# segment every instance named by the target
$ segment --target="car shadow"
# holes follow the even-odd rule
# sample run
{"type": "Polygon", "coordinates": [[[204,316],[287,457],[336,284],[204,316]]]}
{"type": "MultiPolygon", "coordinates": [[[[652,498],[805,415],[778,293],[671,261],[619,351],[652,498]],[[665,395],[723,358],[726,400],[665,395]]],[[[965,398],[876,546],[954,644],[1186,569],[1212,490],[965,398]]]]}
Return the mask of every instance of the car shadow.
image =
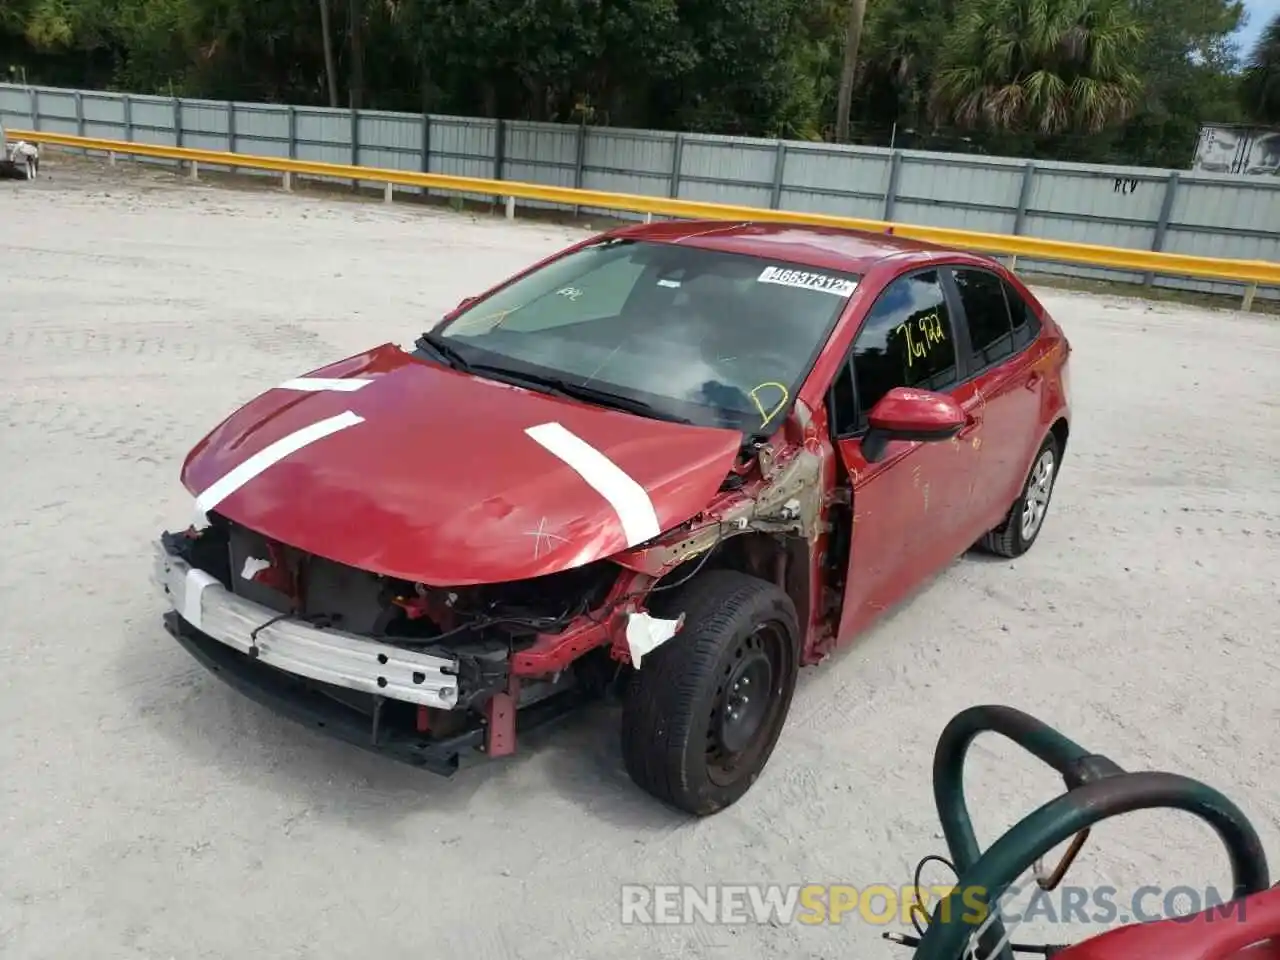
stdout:
{"type": "Polygon", "coordinates": [[[476,754],[450,779],[357,748],[282,716],[233,689],[188,656],[159,626],[145,625],[138,632],[143,635],[115,662],[116,686],[130,700],[128,712],[169,743],[184,762],[214,772],[216,781],[250,783],[283,797],[298,797],[310,816],[329,817],[373,834],[390,834],[399,820],[427,809],[462,813],[482,789],[493,788],[527,794],[531,789],[551,792],[587,815],[640,834],[665,835],[689,819],[661,805],[633,784],[623,768],[619,745],[620,705],[602,700],[518,736],[518,754],[492,760],[476,754]],[[361,810],[360,818],[350,818],[351,810],[361,810]]]}
{"type": "Polygon", "coordinates": [[[346,822],[352,808],[372,814],[358,819],[372,829],[391,828],[397,819],[428,807],[461,810],[488,780],[485,770],[449,779],[370,753],[283,717],[234,690],[187,655],[158,625],[140,627],[138,640],[114,664],[118,689],[131,700],[129,712],[169,743],[186,762],[217,772],[217,780],[261,785],[281,796],[299,797],[315,816],[329,814],[346,822]]]}
{"type": "Polygon", "coordinates": [[[622,708],[619,702],[611,699],[593,702],[553,724],[521,735],[522,748],[536,755],[547,776],[546,788],[556,793],[588,816],[635,833],[637,842],[666,835],[696,819],[661,803],[644,791],[632,781],[624,766],[621,749],[622,708]]]}

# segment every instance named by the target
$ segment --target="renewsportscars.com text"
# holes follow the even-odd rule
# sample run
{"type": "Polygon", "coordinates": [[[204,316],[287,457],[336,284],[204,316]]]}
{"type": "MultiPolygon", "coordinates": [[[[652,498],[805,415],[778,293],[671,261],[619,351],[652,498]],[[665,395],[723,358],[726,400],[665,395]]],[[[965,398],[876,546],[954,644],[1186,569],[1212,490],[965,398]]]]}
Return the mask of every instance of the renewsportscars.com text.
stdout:
{"type": "MultiPolygon", "coordinates": [[[[990,915],[983,889],[965,888],[957,900],[945,901],[956,888],[947,886],[925,887],[874,885],[860,889],[849,885],[742,885],[625,885],[621,892],[621,919],[624,924],[674,925],[700,923],[732,925],[800,923],[810,925],[856,922],[877,925],[909,924],[915,904],[930,917],[941,902],[943,921],[950,909],[959,910],[961,923],[978,926],[990,915]]],[[[994,911],[1005,924],[1035,922],[1100,925],[1186,918],[1212,908],[1211,920],[1237,922],[1245,920],[1243,901],[1231,901],[1213,888],[1142,886],[1125,896],[1111,886],[1081,887],[1063,886],[1050,893],[1033,887],[1025,905],[1011,906],[1027,888],[1010,887],[994,911]]]]}

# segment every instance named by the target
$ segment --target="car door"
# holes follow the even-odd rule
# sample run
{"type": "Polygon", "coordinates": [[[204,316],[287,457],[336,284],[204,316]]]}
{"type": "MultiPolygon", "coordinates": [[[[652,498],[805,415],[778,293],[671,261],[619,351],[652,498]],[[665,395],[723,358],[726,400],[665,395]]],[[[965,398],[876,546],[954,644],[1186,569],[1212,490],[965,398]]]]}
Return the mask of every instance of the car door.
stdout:
{"type": "Polygon", "coordinates": [[[942,561],[968,547],[953,508],[969,493],[969,474],[974,457],[966,437],[943,443],[891,441],[882,459],[870,463],[861,451],[870,409],[892,388],[902,386],[948,392],[959,379],[957,341],[950,307],[939,269],[927,269],[906,274],[890,283],[870,307],[832,389],[828,403],[835,444],[848,476],[853,520],[844,597],[838,639],[847,641],[933,573],[942,561]]]}
{"type": "Polygon", "coordinates": [[[959,264],[947,271],[946,281],[955,289],[963,347],[966,351],[967,380],[957,389],[957,397],[968,410],[971,406],[980,422],[970,441],[976,455],[966,507],[972,543],[1002,519],[1024,483],[1028,457],[1039,442],[1040,412],[1043,377],[1037,368],[1035,350],[1029,349],[1035,338],[1034,315],[1011,287],[994,271],[959,264]],[[1019,318],[1015,329],[1014,314],[1019,318]]]}

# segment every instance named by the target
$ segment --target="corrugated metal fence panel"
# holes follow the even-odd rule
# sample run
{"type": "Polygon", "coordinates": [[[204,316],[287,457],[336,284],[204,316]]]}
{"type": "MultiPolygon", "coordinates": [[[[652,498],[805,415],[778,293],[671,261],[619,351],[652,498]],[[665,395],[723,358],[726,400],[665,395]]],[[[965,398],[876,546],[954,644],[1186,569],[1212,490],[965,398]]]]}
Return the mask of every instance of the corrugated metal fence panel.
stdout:
{"type": "MultiPolygon", "coordinates": [[[[1181,174],[1170,214],[1170,219],[1163,250],[1193,255],[1248,258],[1280,262],[1280,183],[1257,177],[1238,177],[1197,173],[1181,174]],[[1218,225],[1225,220],[1234,225],[1224,232],[1218,225]]],[[[1202,281],[1159,278],[1160,286],[1176,285],[1208,292],[1230,294],[1239,291],[1235,285],[1202,281]]],[[[1260,290],[1258,296],[1280,300],[1280,290],[1260,290]]]]}
{"type": "MultiPolygon", "coordinates": [[[[295,158],[304,161],[350,164],[352,160],[352,132],[353,128],[351,111],[334,108],[306,107],[296,107],[293,112],[295,158]]],[[[343,183],[351,182],[335,178],[315,178],[324,182],[343,183]]]]}
{"type": "Polygon", "coordinates": [[[107,101],[96,101],[87,93],[83,100],[86,122],[86,136],[97,136],[110,139],[123,137],[134,141],[165,146],[177,146],[179,141],[175,124],[181,109],[179,103],[171,98],[133,95],[107,101]],[[115,132],[92,133],[89,121],[92,109],[102,124],[115,126],[115,132]],[[123,130],[125,126],[132,131],[132,137],[125,136],[123,130]]]}
{"type": "Polygon", "coordinates": [[[10,85],[0,84],[0,122],[7,126],[19,126],[30,125],[32,119],[31,114],[32,101],[29,88],[10,85]]]}
{"type": "MultiPolygon", "coordinates": [[[[431,115],[430,120],[430,172],[463,177],[494,178],[497,152],[497,120],[478,119],[438,115],[431,115]]],[[[493,198],[481,195],[463,194],[462,198],[482,202],[491,202],[493,198]]]]}
{"type": "Polygon", "coordinates": [[[290,154],[290,129],[289,110],[279,106],[237,102],[232,104],[235,147],[236,152],[273,157],[288,158],[290,154]]]}
{"type": "MultiPolygon", "coordinates": [[[[1168,172],[1137,168],[1095,167],[1077,164],[1036,163],[1022,233],[1047,239],[1081,242],[1148,250],[1152,247],[1168,180],[1168,172]]],[[[1037,263],[1027,260],[1025,267],[1053,274],[1090,280],[1116,280],[1133,283],[1141,282],[1143,275],[1072,265],[1037,263]]]]}
{"type": "MultiPolygon", "coordinates": [[[[677,134],[621,128],[587,127],[583,131],[582,154],[582,187],[586,189],[645,196],[668,197],[673,195],[674,174],[678,139],[677,134]]],[[[582,212],[623,220],[643,221],[644,214],[582,208],[582,212]]]]}
{"type": "Polygon", "coordinates": [[[46,88],[36,88],[37,106],[41,129],[51,132],[77,135],[79,131],[77,95],[74,91],[46,88]]]}
{"type": "Polygon", "coordinates": [[[583,189],[667,197],[671,195],[677,138],[675,134],[610,128],[589,127],[584,131],[583,154],[583,189]]]}
{"type": "MultiPolygon", "coordinates": [[[[568,125],[530,122],[508,122],[505,127],[503,179],[570,188],[576,186],[578,145],[580,128],[568,125]]],[[[543,209],[566,209],[565,205],[522,200],[519,206],[543,209]]]]}
{"type": "Polygon", "coordinates": [[[788,143],[786,149],[778,208],[804,212],[878,220],[883,216],[885,192],[889,176],[891,151],[881,149],[837,147],[810,144],[788,143]]]}
{"type": "Polygon", "coordinates": [[[771,208],[772,189],[778,152],[776,141],[747,138],[727,138],[691,133],[685,137],[681,159],[679,197],[696,201],[771,208]]]}
{"type": "MultiPolygon", "coordinates": [[[[176,120],[180,120],[181,104],[176,98],[138,95],[106,94],[93,94],[85,92],[82,103],[85,116],[85,136],[95,136],[110,139],[121,139],[164,146],[181,146],[176,120]],[[90,122],[90,117],[96,117],[95,122],[90,122]]],[[[138,157],[134,162],[177,168],[181,163],[172,160],[138,157]]]]}
{"type": "Polygon", "coordinates": [[[900,156],[900,165],[891,219],[926,225],[991,233],[1012,233],[1015,228],[1018,204],[1024,172],[1022,161],[964,155],[943,155],[904,150],[900,156]]]}
{"type": "Polygon", "coordinates": [[[362,112],[358,119],[357,134],[357,165],[400,170],[420,171],[422,164],[422,116],[412,114],[362,112]]]}
{"type": "MultiPolygon", "coordinates": [[[[500,178],[589,189],[786,209],[1146,249],[1156,243],[1162,214],[1168,214],[1162,248],[1171,252],[1280,260],[1280,181],[1182,172],[1170,205],[1166,203],[1171,171],[1055,163],[962,154],[946,154],[637,130],[365,111],[356,119],[349,110],[195,100],[0,84],[0,120],[7,125],[118,139],[329,162],[415,170],[472,177],[500,178]]],[[[1143,280],[1140,276],[1084,267],[1020,261],[1019,267],[1081,278],[1143,280]]],[[[1237,285],[1157,277],[1156,286],[1239,294],[1237,285]]],[[[598,210],[614,219],[643,219],[643,215],[598,210]]],[[[1259,296],[1280,299],[1280,290],[1260,290],[1259,296]]]]}

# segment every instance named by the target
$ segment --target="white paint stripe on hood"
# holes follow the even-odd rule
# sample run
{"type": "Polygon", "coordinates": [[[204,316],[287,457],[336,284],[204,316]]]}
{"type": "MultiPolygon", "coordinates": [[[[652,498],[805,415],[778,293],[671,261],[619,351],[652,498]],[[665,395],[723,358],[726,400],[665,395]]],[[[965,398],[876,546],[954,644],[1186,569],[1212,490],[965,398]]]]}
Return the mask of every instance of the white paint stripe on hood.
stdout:
{"type": "Polygon", "coordinates": [[[552,422],[527,428],[525,432],[534,440],[573,469],[588,484],[610,503],[618,517],[631,548],[660,535],[661,531],[653,504],[644,488],[602,453],[558,423],[552,422]]]}
{"type": "Polygon", "coordinates": [[[371,383],[371,379],[347,378],[325,378],[303,377],[289,380],[279,385],[278,389],[312,392],[330,391],[337,392],[354,392],[371,383]]]}
{"type": "Polygon", "coordinates": [[[270,467],[308,445],[344,429],[363,422],[363,418],[350,411],[343,413],[303,428],[278,440],[250,457],[214,483],[195,498],[196,527],[207,525],[207,512],[270,467]]]}

